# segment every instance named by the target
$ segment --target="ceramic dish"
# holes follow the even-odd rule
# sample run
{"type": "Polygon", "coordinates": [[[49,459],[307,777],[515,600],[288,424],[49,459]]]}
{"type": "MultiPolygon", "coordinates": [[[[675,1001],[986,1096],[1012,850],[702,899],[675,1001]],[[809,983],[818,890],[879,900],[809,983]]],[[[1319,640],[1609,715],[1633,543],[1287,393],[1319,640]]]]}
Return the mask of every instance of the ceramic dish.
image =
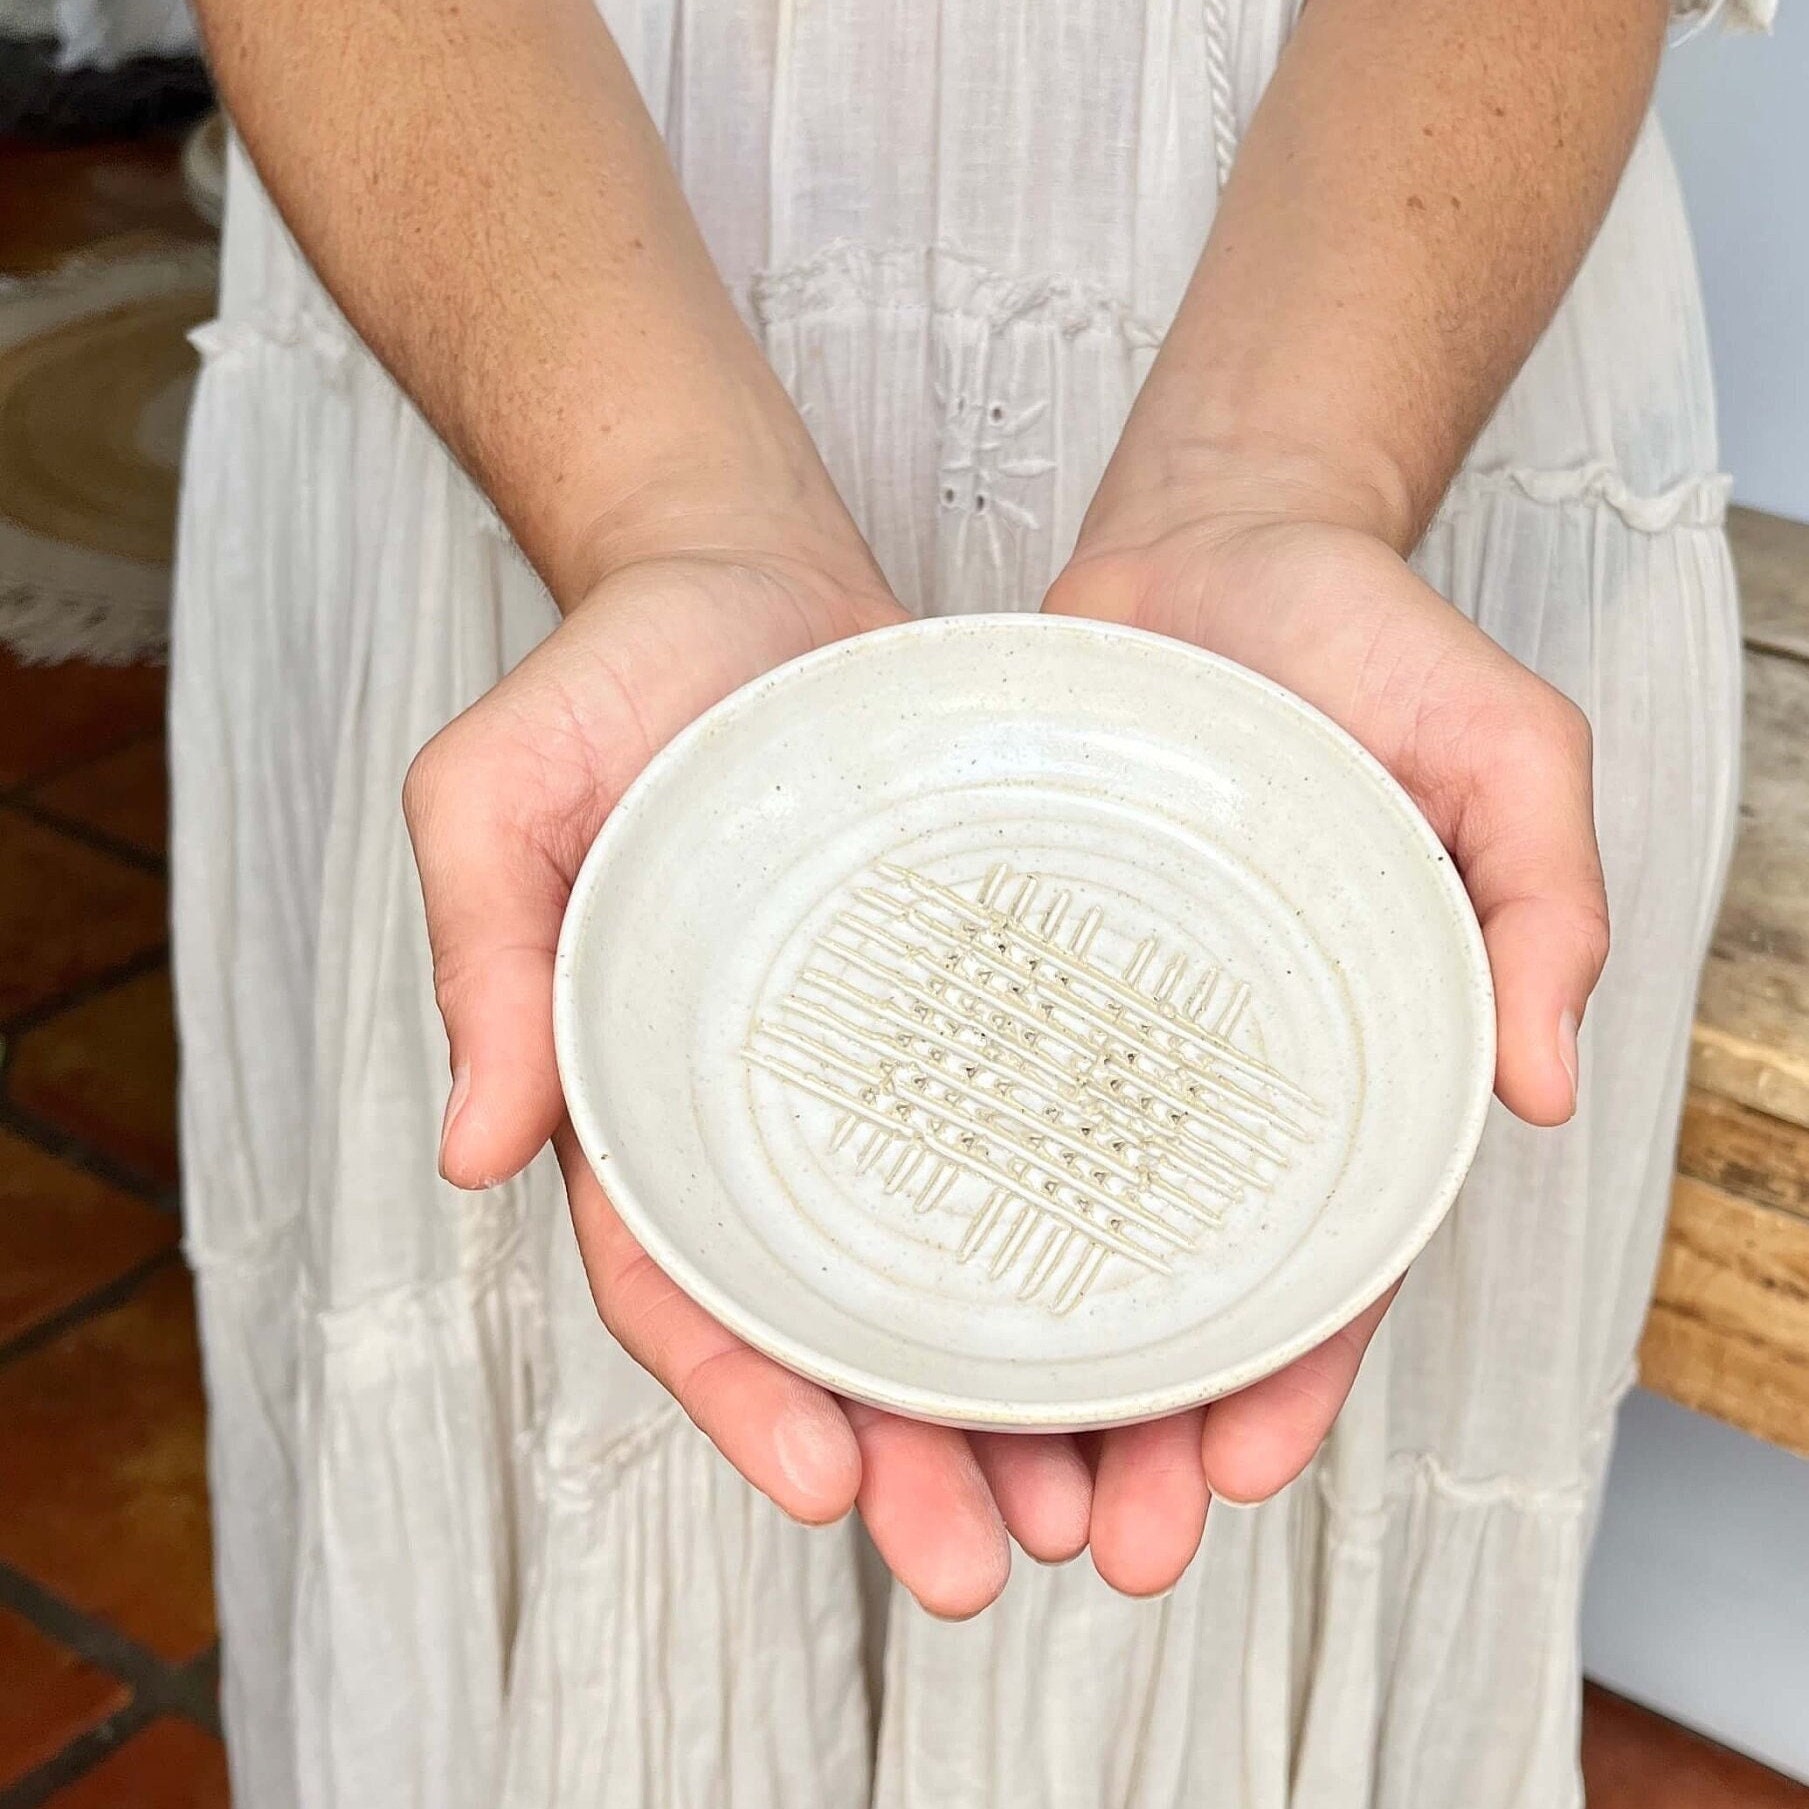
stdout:
{"type": "Polygon", "coordinates": [[[1280,688],[1199,650],[1135,631],[1040,616],[980,616],[916,623],[832,646],[770,674],[718,705],[656,757],[610,818],[577,879],[558,954],[556,1024],[560,1068],[577,1137],[623,1219],[670,1278],[751,1344],[841,1393],[922,1418],[970,1426],[1085,1427],[1153,1417],[1248,1384],[1331,1334],[1402,1272],[1450,1207],[1479,1139],[1493,1073],[1493,1001],[1478,927],[1450,860],[1399,787],[1353,740],[1280,688]]]}

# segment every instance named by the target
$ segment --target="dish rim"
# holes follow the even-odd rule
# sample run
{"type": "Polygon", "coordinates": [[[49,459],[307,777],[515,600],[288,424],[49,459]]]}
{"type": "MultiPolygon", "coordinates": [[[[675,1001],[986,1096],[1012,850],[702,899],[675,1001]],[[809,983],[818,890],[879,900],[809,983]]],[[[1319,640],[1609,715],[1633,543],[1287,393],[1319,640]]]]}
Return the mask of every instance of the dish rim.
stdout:
{"type": "Polygon", "coordinates": [[[1095,1429],[1150,1420],[1227,1395],[1279,1371],[1341,1330],[1399,1280],[1442,1224],[1472,1166],[1493,1095],[1496,1043],[1494,992],[1481,928],[1452,858],[1403,787],[1371,753],[1327,716],[1273,680],[1189,642],[1127,625],[1029,612],[986,612],[912,620],[841,639],[771,669],[712,705],[657,751],[609,814],[582,862],[565,910],[555,954],[554,1033],[556,1059],[567,1110],[580,1150],[616,1213],[644,1251],[682,1292],[748,1345],[833,1392],[919,1420],[972,1429],[1041,1431],[1095,1429]],[[1049,1403],[975,1398],[886,1376],[825,1357],[710,1280],[662,1230],[659,1217],[618,1174],[606,1179],[611,1139],[579,1061],[577,979],[580,946],[614,852],[703,740],[804,676],[867,657],[883,642],[996,634],[1006,632],[1063,635],[1082,643],[1135,640],[1276,703],[1357,774],[1433,855],[1434,882],[1450,911],[1467,961],[1469,1002],[1476,1022],[1468,1096],[1452,1152],[1421,1210],[1394,1241],[1381,1280],[1370,1277],[1293,1336],[1208,1375],[1124,1394],[1049,1403]]]}

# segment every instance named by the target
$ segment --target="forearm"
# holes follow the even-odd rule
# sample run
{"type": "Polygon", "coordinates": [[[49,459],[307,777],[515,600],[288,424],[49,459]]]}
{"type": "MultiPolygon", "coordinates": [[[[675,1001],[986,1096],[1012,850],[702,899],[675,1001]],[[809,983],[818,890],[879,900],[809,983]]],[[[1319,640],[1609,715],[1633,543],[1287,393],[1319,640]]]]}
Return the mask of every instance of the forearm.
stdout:
{"type": "Polygon", "coordinates": [[[1268,507],[1278,495],[1410,550],[1463,457],[1559,303],[1607,209],[1648,102],[1667,15],[1663,0],[1310,0],[1242,147],[1195,277],[1133,414],[1088,524],[1095,536],[1139,517],[1150,526],[1179,499],[1211,494],[1223,508],[1268,507]]]}
{"type": "Polygon", "coordinates": [[[210,56],[233,119],[286,221],[345,314],[488,493],[564,607],[651,540],[760,532],[781,502],[832,540],[852,534],[806,433],[721,285],[630,76],[590,0],[387,0],[199,0],[210,56]]]}

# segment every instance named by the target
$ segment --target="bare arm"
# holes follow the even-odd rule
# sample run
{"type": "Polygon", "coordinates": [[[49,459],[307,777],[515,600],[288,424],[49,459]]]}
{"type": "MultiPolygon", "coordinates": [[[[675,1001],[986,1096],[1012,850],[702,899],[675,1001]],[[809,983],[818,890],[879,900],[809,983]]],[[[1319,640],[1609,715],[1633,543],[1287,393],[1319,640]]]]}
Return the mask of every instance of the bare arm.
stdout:
{"type": "Polygon", "coordinates": [[[1223,483],[1263,508],[1295,488],[1302,503],[1408,550],[1418,537],[1460,460],[1553,313],[1604,216],[1649,100],[1668,10],[1661,0],[1310,0],[1237,158],[1210,240],[1100,495],[1101,516],[1183,498],[1186,508],[1223,483]]]}
{"type": "Polygon", "coordinates": [[[782,508],[794,540],[801,526],[844,544],[856,539],[801,422],[728,300],[627,68],[590,0],[199,0],[207,46],[232,118],[284,217],[341,308],[493,500],[561,603],[569,608],[607,568],[686,534],[755,533],[782,508]]]}

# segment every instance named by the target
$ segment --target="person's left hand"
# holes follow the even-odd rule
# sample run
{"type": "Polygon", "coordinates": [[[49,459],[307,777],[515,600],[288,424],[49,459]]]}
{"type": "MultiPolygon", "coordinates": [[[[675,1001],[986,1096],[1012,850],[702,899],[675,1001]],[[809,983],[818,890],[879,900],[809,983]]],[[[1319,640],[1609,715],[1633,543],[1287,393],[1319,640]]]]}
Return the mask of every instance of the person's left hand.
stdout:
{"type": "MultiPolygon", "coordinates": [[[[1578,1024],[1607,952],[1607,909],[1593,827],[1590,732],[1583,714],[1442,600],[1382,541],[1352,528],[1240,507],[1238,514],[1182,516],[1132,532],[1092,530],[1045,600],[1044,610],[1120,622],[1190,640],[1269,677],[1311,703],[1363,742],[1406,788],[1454,856],[1482,925],[1497,994],[1497,1095],[1513,1112],[1536,1126],[1564,1123],[1576,1106],[1578,1024]]],[[[1362,1356],[1396,1291],[1393,1287],[1328,1342],[1244,1391],[1166,1420],[1104,1434],[1098,1449],[1089,1539],[1096,1568],[1116,1587],[1139,1595],[1171,1586],[1194,1554],[1211,1494],[1245,1503],[1269,1497],[1299,1474],[1324,1440],[1354,1381],[1362,1356]]]]}

